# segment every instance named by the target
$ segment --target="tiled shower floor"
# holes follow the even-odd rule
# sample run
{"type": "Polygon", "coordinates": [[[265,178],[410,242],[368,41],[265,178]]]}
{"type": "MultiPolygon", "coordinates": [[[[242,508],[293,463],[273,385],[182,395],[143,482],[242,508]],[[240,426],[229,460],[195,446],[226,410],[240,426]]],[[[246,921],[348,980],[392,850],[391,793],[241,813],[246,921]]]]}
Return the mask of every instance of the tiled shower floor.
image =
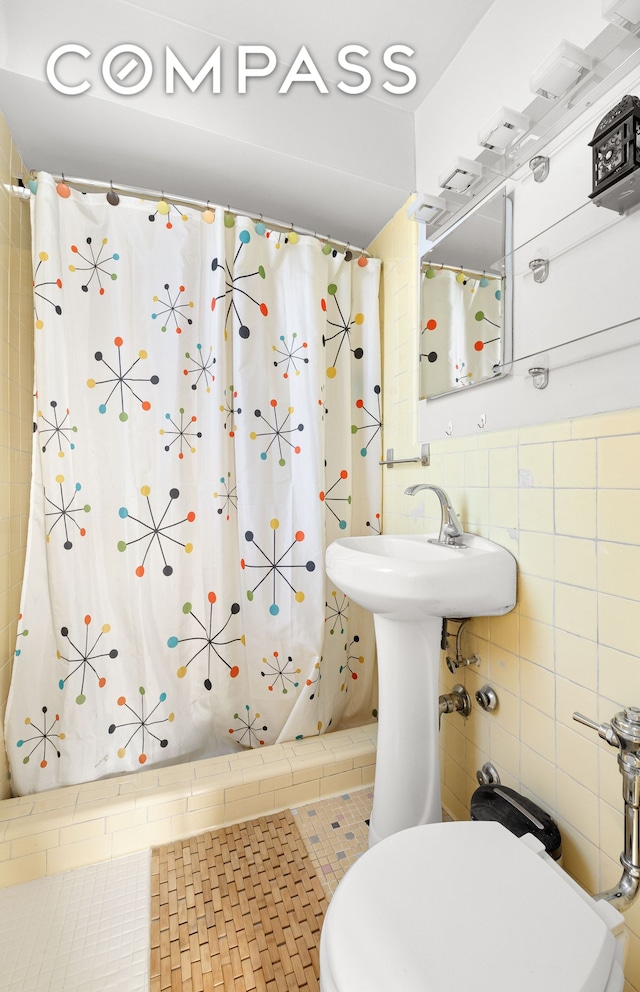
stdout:
{"type": "Polygon", "coordinates": [[[149,979],[150,853],[141,853],[0,890],[0,989],[16,992],[147,992],[149,979]]]}
{"type": "MultiPolygon", "coordinates": [[[[150,851],[137,854],[0,890],[0,991],[5,992],[147,992],[149,984],[150,914],[150,851]]],[[[367,847],[367,833],[373,793],[370,788],[292,809],[313,866],[329,899],[346,870],[367,847]]]]}

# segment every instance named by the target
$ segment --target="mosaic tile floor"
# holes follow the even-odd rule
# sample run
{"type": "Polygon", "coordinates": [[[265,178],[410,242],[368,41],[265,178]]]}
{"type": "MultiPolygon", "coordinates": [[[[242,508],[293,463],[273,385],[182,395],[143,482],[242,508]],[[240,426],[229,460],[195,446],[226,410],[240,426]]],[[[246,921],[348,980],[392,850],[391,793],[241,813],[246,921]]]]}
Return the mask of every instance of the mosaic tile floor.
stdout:
{"type": "Polygon", "coordinates": [[[368,830],[374,790],[368,788],[290,810],[296,819],[312,863],[329,899],[346,871],[368,847],[368,830]]]}

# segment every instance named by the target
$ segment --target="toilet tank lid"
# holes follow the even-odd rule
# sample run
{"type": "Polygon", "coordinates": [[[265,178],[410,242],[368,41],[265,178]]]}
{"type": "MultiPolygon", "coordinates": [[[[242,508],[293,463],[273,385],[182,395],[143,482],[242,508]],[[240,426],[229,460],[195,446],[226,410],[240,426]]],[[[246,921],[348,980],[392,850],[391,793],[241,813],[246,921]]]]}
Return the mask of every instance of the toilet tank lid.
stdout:
{"type": "Polygon", "coordinates": [[[400,988],[407,992],[460,992],[462,970],[476,992],[537,992],[541,988],[574,992],[604,992],[619,963],[619,946],[612,931],[620,916],[616,911],[608,923],[598,913],[595,902],[546,856],[539,857],[539,841],[522,842],[497,822],[466,822],[417,826],[388,837],[365,853],[351,868],[333,895],[326,917],[321,946],[321,967],[327,971],[328,987],[355,992],[400,988]]]}

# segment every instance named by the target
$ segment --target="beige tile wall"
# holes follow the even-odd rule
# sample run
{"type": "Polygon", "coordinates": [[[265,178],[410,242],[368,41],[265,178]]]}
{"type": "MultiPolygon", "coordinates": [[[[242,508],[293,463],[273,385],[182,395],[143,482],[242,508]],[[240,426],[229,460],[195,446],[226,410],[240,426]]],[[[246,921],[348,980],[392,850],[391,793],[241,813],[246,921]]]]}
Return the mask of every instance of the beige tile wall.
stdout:
{"type": "MultiPolygon", "coordinates": [[[[443,719],[441,759],[444,806],[457,818],[468,818],[469,800],[477,784],[475,773],[488,758],[498,767],[502,781],[536,800],[556,817],[563,835],[565,868],[591,893],[615,885],[620,875],[619,855],[623,846],[622,792],[615,751],[571,718],[574,709],[605,722],[625,705],[640,705],[640,409],[438,442],[431,445],[431,467],[399,466],[384,471],[383,528],[387,533],[437,531],[440,507],[432,493],[404,496],[406,485],[427,480],[446,487],[467,531],[485,536],[508,548],[519,561],[518,600],[515,610],[507,616],[474,621],[462,644],[466,654],[479,653],[481,665],[451,675],[442,663],[441,692],[462,680],[471,693],[488,681],[500,697],[497,712],[489,715],[475,706],[467,721],[454,714],[443,719]]],[[[415,410],[417,299],[417,266],[406,262],[415,257],[416,225],[408,221],[403,207],[371,247],[384,262],[384,447],[393,446],[398,457],[417,453],[415,410]]],[[[627,969],[628,988],[640,989],[640,904],[626,913],[629,934],[627,969]]]]}
{"type": "Polygon", "coordinates": [[[13,178],[22,175],[24,168],[3,117],[0,114],[0,799],[11,795],[3,734],[4,717],[15,648],[27,528],[33,428],[33,309],[29,209],[28,204],[10,195],[7,188],[13,178]]]}

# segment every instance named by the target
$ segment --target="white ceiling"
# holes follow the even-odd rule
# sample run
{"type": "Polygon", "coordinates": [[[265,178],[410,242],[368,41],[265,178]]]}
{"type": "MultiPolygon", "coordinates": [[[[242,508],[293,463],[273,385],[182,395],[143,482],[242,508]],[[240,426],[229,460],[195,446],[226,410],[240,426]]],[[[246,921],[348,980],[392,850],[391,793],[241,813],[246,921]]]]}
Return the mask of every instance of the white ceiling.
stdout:
{"type": "Polygon", "coordinates": [[[369,0],[355,4],[328,0],[312,5],[306,0],[237,0],[225,4],[203,0],[101,0],[100,4],[77,0],[32,0],[27,7],[0,0],[0,105],[27,168],[147,188],[232,206],[256,216],[261,214],[357,245],[367,245],[415,188],[415,111],[495,0],[369,0]],[[150,55],[155,70],[150,86],[136,96],[118,96],[101,80],[101,60],[115,45],[136,44],[150,55]],[[213,95],[209,79],[193,94],[182,83],[168,96],[164,86],[164,46],[169,45],[193,77],[219,45],[222,59],[222,93],[213,95]],[[268,45],[279,61],[271,77],[250,80],[247,93],[239,95],[236,75],[237,45],[268,45]],[[337,52],[348,43],[364,46],[371,54],[362,60],[373,76],[367,93],[347,96],[335,87],[340,78],[352,85],[361,81],[338,67],[337,52]],[[72,54],[60,62],[59,78],[70,84],[89,79],[92,88],[81,96],[60,95],[46,79],[45,64],[54,48],[71,43],[83,45],[93,53],[87,60],[72,54]],[[410,94],[388,94],[381,83],[403,84],[406,78],[383,67],[382,53],[391,44],[406,44],[416,51],[412,58],[397,58],[414,67],[419,82],[410,94]],[[286,95],[277,92],[301,45],[306,46],[329,90],[325,96],[311,83],[295,83],[286,95]]]}

